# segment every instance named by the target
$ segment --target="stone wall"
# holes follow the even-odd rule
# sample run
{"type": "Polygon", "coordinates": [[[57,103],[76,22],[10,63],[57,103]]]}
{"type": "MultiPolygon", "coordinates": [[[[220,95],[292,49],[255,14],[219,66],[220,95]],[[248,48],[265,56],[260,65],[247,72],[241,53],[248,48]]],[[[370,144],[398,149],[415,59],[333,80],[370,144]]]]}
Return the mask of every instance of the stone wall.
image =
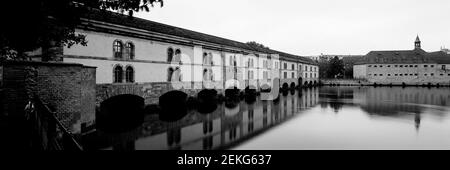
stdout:
{"type": "MultiPolygon", "coordinates": [[[[160,96],[170,91],[177,90],[181,91],[185,93],[189,96],[196,96],[201,90],[205,89],[202,82],[180,82],[172,84],[171,82],[151,82],[147,83],[134,83],[112,84],[96,84],[96,100],[95,102],[97,106],[100,106],[101,102],[111,97],[119,95],[127,94],[131,94],[136,95],[141,97],[145,99],[145,104],[158,104],[160,96]],[[184,88],[177,88],[182,87],[184,88]]],[[[224,89],[220,88],[213,88],[217,90],[218,94],[224,94],[224,89]]],[[[220,80],[219,82],[214,82],[218,87],[223,84],[220,80]]]]}
{"type": "Polygon", "coordinates": [[[321,83],[324,85],[337,85],[352,86],[369,85],[371,85],[371,83],[364,79],[321,79],[321,83]]]}
{"type": "MultiPolygon", "coordinates": [[[[404,83],[407,85],[422,85],[430,83],[434,85],[438,84],[443,85],[450,85],[450,70],[446,69],[442,69],[442,64],[424,63],[426,64],[378,64],[356,65],[354,67],[354,77],[367,79],[371,83],[400,85],[404,83]]],[[[450,68],[450,65],[445,65],[445,68],[450,68]]]]}
{"type": "Polygon", "coordinates": [[[1,91],[5,100],[0,103],[0,107],[3,111],[3,115],[19,118],[24,116],[24,108],[32,95],[37,94],[43,102],[47,103],[50,108],[54,110],[65,127],[75,134],[81,133],[81,124],[93,124],[95,117],[95,106],[93,102],[95,99],[95,92],[94,88],[95,82],[95,67],[86,67],[80,64],[56,63],[33,62],[23,61],[9,61],[1,64],[3,72],[1,91]]]}

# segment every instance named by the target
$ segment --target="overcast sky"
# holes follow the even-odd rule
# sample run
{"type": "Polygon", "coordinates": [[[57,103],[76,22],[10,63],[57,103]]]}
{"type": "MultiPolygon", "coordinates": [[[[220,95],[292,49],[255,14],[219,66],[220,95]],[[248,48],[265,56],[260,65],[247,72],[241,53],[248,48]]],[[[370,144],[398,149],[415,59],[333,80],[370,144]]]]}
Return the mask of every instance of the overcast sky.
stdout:
{"type": "Polygon", "coordinates": [[[148,13],[139,13],[135,16],[155,21],[242,42],[256,41],[274,49],[298,55],[343,54],[365,54],[372,50],[411,50],[416,36],[418,33],[422,41],[422,48],[427,51],[438,51],[442,45],[450,48],[450,0],[307,0],[176,0],[164,0],[164,8],[155,7],[148,13]]]}

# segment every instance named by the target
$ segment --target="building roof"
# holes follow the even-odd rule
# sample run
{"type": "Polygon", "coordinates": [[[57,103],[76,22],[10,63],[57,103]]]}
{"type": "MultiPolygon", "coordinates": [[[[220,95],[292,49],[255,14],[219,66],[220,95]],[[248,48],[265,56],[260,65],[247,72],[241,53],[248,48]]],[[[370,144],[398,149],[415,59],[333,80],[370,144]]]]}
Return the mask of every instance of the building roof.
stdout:
{"type": "Polygon", "coordinates": [[[450,64],[450,55],[440,51],[434,52],[429,53],[419,48],[412,50],[383,51],[372,51],[367,54],[360,60],[355,64],[408,64],[429,63],[446,64],[450,64]]]}
{"type": "Polygon", "coordinates": [[[206,34],[190,30],[168,25],[152,21],[121,14],[113,12],[92,9],[83,14],[83,18],[92,20],[105,22],[124,26],[131,27],[164,34],[186,38],[195,40],[233,47],[247,50],[252,51],[269,54],[274,54],[278,53],[280,56],[280,58],[286,57],[292,59],[298,59],[299,61],[306,62],[310,64],[316,63],[305,57],[303,57],[285,53],[275,51],[275,50],[253,47],[244,43],[211,35],[206,34]]]}

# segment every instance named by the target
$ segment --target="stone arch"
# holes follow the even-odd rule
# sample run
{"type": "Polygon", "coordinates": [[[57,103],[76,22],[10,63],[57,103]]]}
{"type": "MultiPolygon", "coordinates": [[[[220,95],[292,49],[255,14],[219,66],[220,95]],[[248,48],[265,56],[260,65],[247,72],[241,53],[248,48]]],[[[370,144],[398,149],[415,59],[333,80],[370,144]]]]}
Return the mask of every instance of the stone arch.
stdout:
{"type": "Polygon", "coordinates": [[[229,98],[233,98],[238,96],[240,92],[240,89],[236,86],[228,86],[225,90],[225,97],[229,98]]]}
{"type": "Polygon", "coordinates": [[[161,111],[160,114],[160,119],[166,121],[176,121],[180,119],[186,115],[187,114],[188,106],[188,95],[184,92],[177,90],[167,91],[169,92],[162,94],[159,98],[159,106],[161,111]]]}
{"type": "Polygon", "coordinates": [[[283,90],[287,90],[289,87],[288,83],[283,83],[282,88],[283,90]]]}
{"type": "Polygon", "coordinates": [[[96,114],[96,124],[97,128],[103,131],[112,132],[124,132],[132,130],[136,128],[143,122],[144,108],[145,103],[143,98],[137,95],[133,94],[122,94],[113,96],[105,100],[100,103],[100,110],[96,114]]]}
{"type": "Polygon", "coordinates": [[[206,114],[211,113],[217,109],[218,97],[218,91],[214,89],[202,89],[197,95],[197,111],[200,113],[206,114]]]}
{"type": "Polygon", "coordinates": [[[290,89],[295,89],[296,85],[294,82],[291,82],[290,87],[290,89]]]}

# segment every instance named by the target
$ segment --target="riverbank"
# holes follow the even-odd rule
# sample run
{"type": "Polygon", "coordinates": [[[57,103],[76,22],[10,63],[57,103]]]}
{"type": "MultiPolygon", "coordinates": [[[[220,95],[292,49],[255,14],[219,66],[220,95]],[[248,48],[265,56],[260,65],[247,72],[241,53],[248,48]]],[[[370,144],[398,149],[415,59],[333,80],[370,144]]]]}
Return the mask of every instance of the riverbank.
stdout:
{"type": "Polygon", "coordinates": [[[322,86],[376,86],[374,87],[381,86],[385,86],[390,87],[397,86],[408,87],[406,86],[419,87],[450,87],[450,84],[430,83],[417,83],[409,84],[404,82],[400,83],[385,83],[379,82],[381,83],[374,82],[370,82],[366,80],[362,79],[323,79],[319,81],[322,86]]]}

